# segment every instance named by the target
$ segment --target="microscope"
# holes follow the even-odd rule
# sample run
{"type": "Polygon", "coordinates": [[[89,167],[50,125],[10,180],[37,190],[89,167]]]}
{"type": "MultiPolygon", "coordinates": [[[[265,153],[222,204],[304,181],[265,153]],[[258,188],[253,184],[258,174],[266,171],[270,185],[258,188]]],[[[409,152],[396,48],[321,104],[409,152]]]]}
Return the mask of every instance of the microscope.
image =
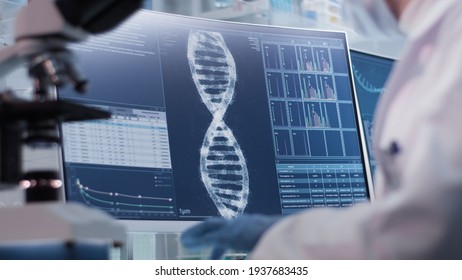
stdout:
{"type": "Polygon", "coordinates": [[[19,99],[7,90],[0,92],[0,191],[21,187],[25,189],[26,205],[21,207],[9,207],[0,209],[0,244],[4,243],[49,240],[61,240],[65,242],[87,239],[100,239],[113,240],[116,244],[125,242],[125,229],[105,213],[76,204],[66,204],[57,201],[61,181],[56,171],[43,171],[24,174],[21,166],[23,145],[39,146],[60,145],[59,125],[63,122],[97,119],[111,117],[108,112],[56,99],[54,92],[55,87],[70,85],[80,94],[84,94],[88,83],[84,75],[78,67],[68,44],[84,41],[88,36],[103,33],[114,28],[141,7],[142,0],[33,0],[18,13],[15,20],[15,44],[0,50],[0,77],[18,67],[27,67],[29,75],[33,82],[33,98],[29,100],[19,99]]]}

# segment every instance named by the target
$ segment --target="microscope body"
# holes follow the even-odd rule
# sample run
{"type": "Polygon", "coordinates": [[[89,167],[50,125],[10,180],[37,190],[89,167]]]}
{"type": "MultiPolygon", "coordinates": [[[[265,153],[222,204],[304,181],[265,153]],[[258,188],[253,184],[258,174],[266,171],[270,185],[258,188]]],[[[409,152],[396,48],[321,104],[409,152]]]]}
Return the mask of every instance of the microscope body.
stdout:
{"type": "Polygon", "coordinates": [[[6,91],[0,95],[0,190],[10,187],[20,181],[22,176],[20,145],[29,145],[60,144],[58,126],[60,122],[85,120],[110,117],[108,113],[74,104],[57,100],[53,94],[55,87],[62,87],[71,84],[78,93],[85,93],[87,86],[87,80],[78,66],[72,52],[68,48],[68,44],[83,41],[91,35],[96,35],[113,29],[141,7],[142,0],[125,1],[121,0],[34,0],[18,12],[15,19],[14,32],[15,43],[7,48],[0,50],[0,77],[13,69],[22,66],[27,67],[29,75],[33,82],[33,101],[17,99],[13,94],[6,91]]]}
{"type": "Polygon", "coordinates": [[[26,190],[26,201],[31,203],[24,206],[0,209],[0,223],[8,228],[0,231],[0,252],[4,241],[8,244],[21,243],[32,240],[55,240],[69,244],[79,240],[107,239],[122,246],[125,241],[125,229],[105,213],[79,205],[57,202],[53,192],[61,186],[59,177],[57,172],[46,170],[23,175],[21,152],[23,145],[60,145],[61,141],[58,129],[61,122],[107,118],[111,116],[108,112],[56,99],[53,93],[55,88],[71,84],[77,92],[83,94],[87,86],[87,80],[78,67],[72,52],[68,48],[68,44],[84,41],[91,35],[96,35],[113,29],[141,7],[142,0],[35,0],[20,10],[15,19],[14,45],[0,50],[0,77],[19,67],[26,67],[33,82],[33,100],[24,100],[16,97],[9,91],[0,92],[0,192],[21,187],[26,190]]]}

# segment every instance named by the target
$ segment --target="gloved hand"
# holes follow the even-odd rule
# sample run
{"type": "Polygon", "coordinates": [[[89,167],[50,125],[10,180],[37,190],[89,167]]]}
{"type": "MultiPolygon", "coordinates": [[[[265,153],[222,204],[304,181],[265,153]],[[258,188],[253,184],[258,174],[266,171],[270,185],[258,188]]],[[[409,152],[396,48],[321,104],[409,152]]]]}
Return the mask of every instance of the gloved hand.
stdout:
{"type": "Polygon", "coordinates": [[[247,252],[252,250],[264,232],[282,217],[278,216],[270,216],[254,214],[252,215],[243,215],[232,220],[228,220],[221,218],[212,218],[201,223],[187,230],[182,234],[181,239],[183,246],[189,249],[200,249],[208,247],[212,247],[211,259],[220,259],[227,249],[242,250],[247,252]]]}

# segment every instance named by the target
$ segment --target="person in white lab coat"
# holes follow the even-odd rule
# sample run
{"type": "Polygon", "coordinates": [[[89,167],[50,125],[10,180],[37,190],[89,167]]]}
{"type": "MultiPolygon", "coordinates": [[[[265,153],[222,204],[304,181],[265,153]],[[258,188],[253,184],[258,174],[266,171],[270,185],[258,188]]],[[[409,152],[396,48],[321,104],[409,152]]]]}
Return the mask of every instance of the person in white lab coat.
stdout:
{"type": "MultiPolygon", "coordinates": [[[[462,259],[462,35],[462,0],[344,0],[371,5],[378,1],[385,1],[394,15],[399,19],[399,26],[408,38],[401,56],[390,77],[386,92],[381,98],[376,113],[374,142],[378,166],[375,185],[377,194],[375,202],[340,210],[334,209],[309,210],[268,223],[254,238],[250,258],[258,259],[462,259]]],[[[200,243],[200,235],[206,236],[210,233],[203,229],[192,233],[200,243]]],[[[246,230],[232,233],[235,240],[245,238],[246,230]]],[[[242,248],[229,241],[230,247],[242,248]]],[[[212,244],[210,237],[203,244],[212,244]]],[[[191,233],[185,233],[186,241],[191,233]]]]}

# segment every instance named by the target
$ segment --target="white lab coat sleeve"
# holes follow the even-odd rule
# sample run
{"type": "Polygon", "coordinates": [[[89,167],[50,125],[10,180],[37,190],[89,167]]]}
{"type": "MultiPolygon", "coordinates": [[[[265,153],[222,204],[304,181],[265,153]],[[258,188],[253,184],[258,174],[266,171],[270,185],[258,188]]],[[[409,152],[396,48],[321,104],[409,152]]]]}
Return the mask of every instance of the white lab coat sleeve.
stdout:
{"type": "Polygon", "coordinates": [[[433,39],[437,31],[435,50],[425,63],[425,71],[412,76],[419,79],[415,90],[422,92],[414,105],[409,103],[409,110],[415,110],[413,114],[405,114],[413,119],[412,133],[401,139],[406,154],[403,161],[395,169],[399,178],[399,189],[387,193],[386,197],[376,203],[357,206],[347,209],[334,209],[308,210],[284,219],[268,230],[249,256],[254,259],[413,259],[429,258],[434,259],[460,258],[462,254],[462,156],[462,35],[462,21],[458,10],[444,15],[444,22],[428,31],[433,39]]]}
{"type": "Polygon", "coordinates": [[[351,208],[343,212],[333,209],[311,210],[305,211],[283,219],[267,231],[250,255],[250,259],[362,259],[364,250],[361,236],[362,234],[361,225],[368,217],[367,205],[351,208]]]}

